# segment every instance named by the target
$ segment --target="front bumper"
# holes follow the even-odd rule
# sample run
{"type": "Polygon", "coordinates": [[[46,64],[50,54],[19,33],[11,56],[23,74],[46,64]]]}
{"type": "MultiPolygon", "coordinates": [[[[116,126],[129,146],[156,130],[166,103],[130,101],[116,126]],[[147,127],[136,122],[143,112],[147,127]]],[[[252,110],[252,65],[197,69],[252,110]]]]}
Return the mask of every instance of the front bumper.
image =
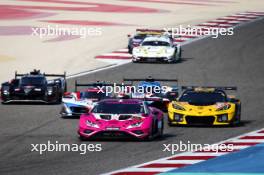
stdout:
{"type": "Polygon", "coordinates": [[[216,114],[204,115],[197,115],[199,114],[194,115],[190,115],[186,113],[181,113],[172,111],[174,112],[168,112],[168,119],[170,124],[177,125],[220,125],[218,126],[225,125],[229,125],[234,121],[235,117],[235,113],[231,112],[225,112],[216,114]]]}
{"type": "Polygon", "coordinates": [[[131,129],[127,129],[121,128],[117,130],[101,129],[100,128],[86,127],[84,128],[80,127],[78,131],[78,134],[83,137],[89,139],[110,139],[114,138],[123,139],[127,138],[136,139],[144,139],[150,135],[150,128],[142,128],[140,127],[131,129]]]}
{"type": "Polygon", "coordinates": [[[2,102],[7,104],[8,103],[54,103],[58,101],[57,97],[52,95],[53,96],[46,96],[42,94],[26,95],[20,94],[18,95],[2,96],[2,102]]]}
{"type": "Polygon", "coordinates": [[[133,63],[134,62],[172,62],[173,60],[172,58],[164,57],[140,57],[132,56],[133,63]]]}

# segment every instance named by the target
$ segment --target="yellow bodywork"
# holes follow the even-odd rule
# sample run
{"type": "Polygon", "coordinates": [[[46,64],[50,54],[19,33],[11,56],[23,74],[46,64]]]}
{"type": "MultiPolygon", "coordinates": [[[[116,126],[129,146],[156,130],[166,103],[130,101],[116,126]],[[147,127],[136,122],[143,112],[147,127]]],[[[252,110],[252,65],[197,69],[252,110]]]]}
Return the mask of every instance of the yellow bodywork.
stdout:
{"type": "Polygon", "coordinates": [[[139,33],[137,34],[146,35],[162,35],[163,32],[150,31],[146,31],[144,32],[140,31],[136,33],[139,33]]]}
{"type": "Polygon", "coordinates": [[[205,120],[209,118],[212,122],[211,124],[214,125],[228,125],[232,123],[235,119],[236,111],[236,105],[237,104],[228,102],[224,103],[218,103],[214,105],[206,106],[198,106],[190,105],[189,103],[185,102],[172,101],[169,105],[168,108],[168,115],[169,123],[175,125],[184,125],[191,124],[186,121],[190,121],[192,119],[197,121],[201,120],[205,120]],[[223,115],[226,114],[227,116],[227,120],[223,121],[219,121],[219,116],[223,115]],[[182,120],[175,120],[175,115],[181,116],[182,120]],[[228,108],[224,108],[222,109],[220,108],[224,106],[228,106],[228,108]]]}

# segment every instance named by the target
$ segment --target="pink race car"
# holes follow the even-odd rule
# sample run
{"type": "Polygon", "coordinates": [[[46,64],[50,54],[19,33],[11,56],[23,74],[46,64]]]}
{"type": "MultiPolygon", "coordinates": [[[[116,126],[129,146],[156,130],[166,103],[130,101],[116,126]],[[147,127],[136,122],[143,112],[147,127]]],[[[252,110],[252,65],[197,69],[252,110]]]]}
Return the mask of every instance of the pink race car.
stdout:
{"type": "Polygon", "coordinates": [[[148,106],[147,103],[141,100],[129,99],[107,99],[99,102],[94,106],[90,113],[81,115],[79,123],[79,127],[78,134],[80,135],[80,139],[83,140],[99,138],[135,138],[143,140],[151,140],[156,137],[162,137],[163,134],[164,122],[163,112],[156,108],[148,106]]]}

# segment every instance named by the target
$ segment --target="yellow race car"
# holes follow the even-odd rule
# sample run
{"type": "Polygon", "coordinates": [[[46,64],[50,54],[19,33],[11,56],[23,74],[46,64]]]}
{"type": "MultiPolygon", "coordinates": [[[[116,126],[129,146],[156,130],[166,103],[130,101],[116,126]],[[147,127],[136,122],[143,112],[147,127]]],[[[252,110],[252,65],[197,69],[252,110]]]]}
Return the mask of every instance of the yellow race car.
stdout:
{"type": "Polygon", "coordinates": [[[208,87],[186,86],[182,86],[183,92],[176,100],[171,102],[168,107],[168,126],[179,125],[236,125],[240,123],[241,113],[241,104],[240,100],[231,95],[227,95],[225,91],[230,90],[237,90],[237,87],[208,87]]]}

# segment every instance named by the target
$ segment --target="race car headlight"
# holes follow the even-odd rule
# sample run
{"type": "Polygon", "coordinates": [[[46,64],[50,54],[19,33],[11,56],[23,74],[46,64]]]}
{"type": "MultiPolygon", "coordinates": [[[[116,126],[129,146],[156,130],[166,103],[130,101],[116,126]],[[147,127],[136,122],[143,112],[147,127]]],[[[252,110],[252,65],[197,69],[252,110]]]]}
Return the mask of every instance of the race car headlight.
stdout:
{"type": "Polygon", "coordinates": [[[216,109],[216,111],[219,111],[226,110],[230,109],[231,105],[230,104],[226,104],[216,109]]]}
{"type": "Polygon", "coordinates": [[[178,122],[182,122],[183,120],[183,115],[175,113],[174,114],[174,120],[178,122]]]}
{"type": "Polygon", "coordinates": [[[4,90],[3,93],[5,95],[9,95],[9,91],[8,90],[4,90]]]}
{"type": "Polygon", "coordinates": [[[53,91],[52,88],[49,88],[47,89],[48,95],[52,95],[53,91]]]}
{"type": "Polygon", "coordinates": [[[34,91],[41,91],[41,88],[35,88],[34,91]]]}
{"type": "Polygon", "coordinates": [[[174,109],[179,110],[185,111],[185,109],[181,106],[174,103],[172,105],[174,109]]]}
{"type": "Polygon", "coordinates": [[[171,50],[166,50],[166,53],[167,57],[172,57],[174,54],[174,50],[170,49],[171,50]]]}
{"type": "Polygon", "coordinates": [[[99,128],[99,126],[97,124],[92,122],[88,120],[86,120],[86,125],[90,127],[99,128]]]}
{"type": "Polygon", "coordinates": [[[224,114],[222,115],[218,115],[217,120],[219,122],[227,122],[228,120],[228,114],[224,114]]]}
{"type": "Polygon", "coordinates": [[[141,126],[143,122],[141,121],[139,122],[137,122],[132,124],[128,126],[128,130],[130,128],[140,127],[141,126]]]}

